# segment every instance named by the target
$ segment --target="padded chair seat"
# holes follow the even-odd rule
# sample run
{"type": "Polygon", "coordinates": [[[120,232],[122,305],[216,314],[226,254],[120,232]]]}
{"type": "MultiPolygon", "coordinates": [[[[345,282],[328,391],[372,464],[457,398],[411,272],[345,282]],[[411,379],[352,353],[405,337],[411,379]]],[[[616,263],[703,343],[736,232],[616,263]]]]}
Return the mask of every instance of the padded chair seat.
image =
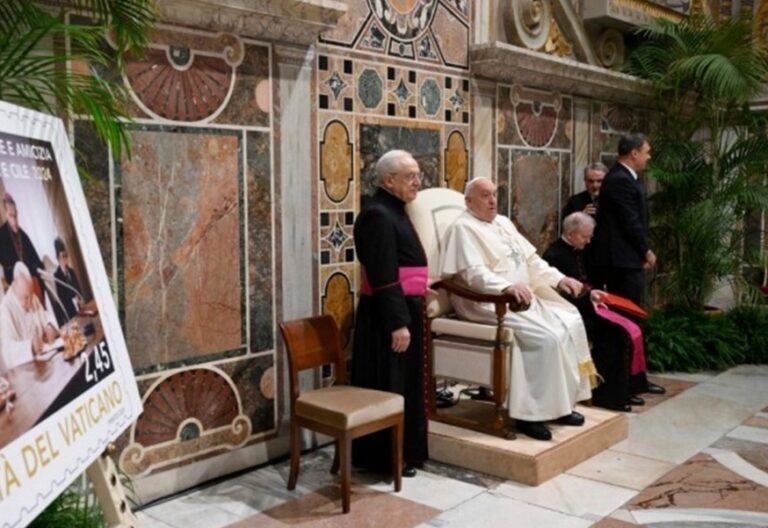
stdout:
{"type": "Polygon", "coordinates": [[[302,393],[295,402],[295,415],[305,418],[312,419],[339,429],[349,429],[399,413],[404,411],[404,400],[401,395],[393,393],[344,385],[324,388],[302,393]]]}
{"type": "MultiPolygon", "coordinates": [[[[463,338],[490,341],[495,341],[497,326],[471,322],[452,318],[442,317],[432,319],[431,326],[431,331],[436,334],[445,334],[463,338]]],[[[510,329],[505,327],[502,331],[502,342],[507,344],[513,342],[513,333],[510,329]]]]}

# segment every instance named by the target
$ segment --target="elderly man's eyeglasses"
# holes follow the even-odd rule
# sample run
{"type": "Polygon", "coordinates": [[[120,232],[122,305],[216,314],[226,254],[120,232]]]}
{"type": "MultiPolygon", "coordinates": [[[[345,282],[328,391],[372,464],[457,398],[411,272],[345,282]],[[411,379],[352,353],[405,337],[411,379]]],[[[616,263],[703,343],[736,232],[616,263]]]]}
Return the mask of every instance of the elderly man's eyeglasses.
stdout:
{"type": "Polygon", "coordinates": [[[394,175],[400,177],[410,183],[415,181],[417,180],[421,181],[423,174],[422,172],[413,172],[411,173],[404,174],[400,173],[394,175]]]}

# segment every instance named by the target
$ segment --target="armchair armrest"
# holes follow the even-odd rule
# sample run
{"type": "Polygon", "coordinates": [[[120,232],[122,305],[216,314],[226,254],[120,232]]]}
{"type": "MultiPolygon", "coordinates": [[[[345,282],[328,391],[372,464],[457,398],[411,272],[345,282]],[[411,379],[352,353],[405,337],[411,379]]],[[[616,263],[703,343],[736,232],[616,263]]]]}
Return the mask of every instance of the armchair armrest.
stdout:
{"type": "Polygon", "coordinates": [[[477,302],[500,304],[507,305],[511,311],[523,311],[528,309],[529,305],[519,303],[514,297],[508,294],[488,294],[477,292],[468,288],[452,278],[446,278],[432,284],[433,289],[443,288],[450,293],[469,300],[477,302]]]}

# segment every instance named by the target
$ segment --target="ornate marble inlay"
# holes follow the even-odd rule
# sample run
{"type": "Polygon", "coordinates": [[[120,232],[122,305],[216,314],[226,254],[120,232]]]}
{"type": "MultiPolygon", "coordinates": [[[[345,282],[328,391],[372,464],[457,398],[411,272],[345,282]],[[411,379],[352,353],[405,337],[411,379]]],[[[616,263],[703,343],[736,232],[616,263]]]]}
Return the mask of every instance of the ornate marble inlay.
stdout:
{"type": "Polygon", "coordinates": [[[334,227],[326,238],[330,242],[332,246],[338,250],[349,237],[340,224],[337,221],[334,227]]]}
{"type": "Polygon", "coordinates": [[[511,90],[511,97],[514,108],[515,122],[521,137],[527,146],[536,147],[544,147],[550,144],[554,137],[557,130],[559,119],[559,114],[562,103],[560,95],[554,94],[544,97],[533,98],[518,86],[511,90]]]}
{"type": "Polygon", "coordinates": [[[411,40],[417,38],[428,29],[437,7],[437,0],[368,0],[374,16],[391,35],[403,40],[411,40]]]}
{"type": "Polygon", "coordinates": [[[216,370],[205,368],[195,368],[173,374],[161,380],[145,397],[144,410],[130,431],[131,442],[120,456],[120,465],[129,475],[136,476],[178,461],[217,449],[233,449],[242,445],[250,434],[251,424],[249,419],[243,415],[239,399],[231,381],[216,370]]]}
{"type": "Polygon", "coordinates": [[[626,107],[613,104],[604,103],[601,107],[602,118],[604,122],[602,127],[604,131],[623,133],[631,132],[637,127],[637,114],[631,109],[626,107]]]}
{"type": "Polygon", "coordinates": [[[344,124],[339,121],[332,121],[326,128],[320,151],[321,178],[324,184],[325,192],[330,199],[335,202],[340,202],[347,196],[353,175],[352,146],[349,141],[349,134],[344,124]]]}
{"type": "Polygon", "coordinates": [[[342,273],[333,273],[325,284],[323,299],[323,313],[332,315],[336,323],[340,330],[341,336],[342,346],[346,347],[350,341],[353,326],[354,298],[350,282],[347,276],[342,273]]]}
{"type": "Polygon", "coordinates": [[[441,107],[442,101],[442,94],[437,82],[433,79],[426,79],[421,87],[420,94],[420,103],[426,114],[430,116],[435,116],[441,107]]]}
{"type": "Polygon", "coordinates": [[[468,154],[465,140],[461,133],[455,131],[449,136],[445,153],[445,177],[448,187],[459,192],[463,192],[468,176],[468,154]]]}
{"type": "Polygon", "coordinates": [[[468,69],[469,19],[469,2],[465,0],[346,0],[347,14],[334,29],[325,32],[320,38],[320,42],[404,59],[468,69]]]}
{"type": "Polygon", "coordinates": [[[243,61],[244,49],[242,42],[233,35],[224,35],[208,38],[201,37],[194,43],[196,50],[182,37],[174,41],[168,32],[160,32],[143,57],[130,59],[126,65],[125,78],[137,103],[148,114],[173,121],[192,122],[206,120],[220,111],[231,92],[235,77],[235,68],[243,61]]]}
{"type": "Polygon", "coordinates": [[[334,71],[330,77],[324,82],[330,89],[334,95],[335,98],[337,99],[342,90],[347,86],[347,83],[342,79],[338,73],[334,71]]]}
{"type": "Polygon", "coordinates": [[[372,69],[365,69],[361,74],[358,80],[358,94],[360,99],[366,108],[376,108],[381,101],[383,93],[382,81],[377,72],[372,69]]]}
{"type": "Polygon", "coordinates": [[[464,100],[458,90],[455,90],[453,94],[448,99],[454,108],[454,110],[459,110],[464,104],[464,100]]]}
{"type": "Polygon", "coordinates": [[[406,102],[411,95],[410,91],[407,87],[403,79],[401,78],[396,89],[395,88],[394,93],[398,99],[401,104],[406,102]]]}

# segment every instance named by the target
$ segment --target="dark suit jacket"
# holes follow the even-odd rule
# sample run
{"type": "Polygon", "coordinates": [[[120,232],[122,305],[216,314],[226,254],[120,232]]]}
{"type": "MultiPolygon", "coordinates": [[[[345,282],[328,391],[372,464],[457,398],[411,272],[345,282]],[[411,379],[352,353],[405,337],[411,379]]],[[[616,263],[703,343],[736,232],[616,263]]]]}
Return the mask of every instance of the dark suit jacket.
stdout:
{"type": "Polygon", "coordinates": [[[567,216],[575,212],[582,212],[587,205],[593,203],[593,200],[587,189],[570,197],[567,201],[561,213],[560,221],[562,222],[565,218],[567,216]]]}
{"type": "Polygon", "coordinates": [[[627,168],[617,162],[605,176],[600,191],[600,204],[596,218],[597,224],[593,240],[595,264],[601,267],[611,267],[641,269],[648,249],[648,207],[643,185],[635,180],[627,168]]]}

